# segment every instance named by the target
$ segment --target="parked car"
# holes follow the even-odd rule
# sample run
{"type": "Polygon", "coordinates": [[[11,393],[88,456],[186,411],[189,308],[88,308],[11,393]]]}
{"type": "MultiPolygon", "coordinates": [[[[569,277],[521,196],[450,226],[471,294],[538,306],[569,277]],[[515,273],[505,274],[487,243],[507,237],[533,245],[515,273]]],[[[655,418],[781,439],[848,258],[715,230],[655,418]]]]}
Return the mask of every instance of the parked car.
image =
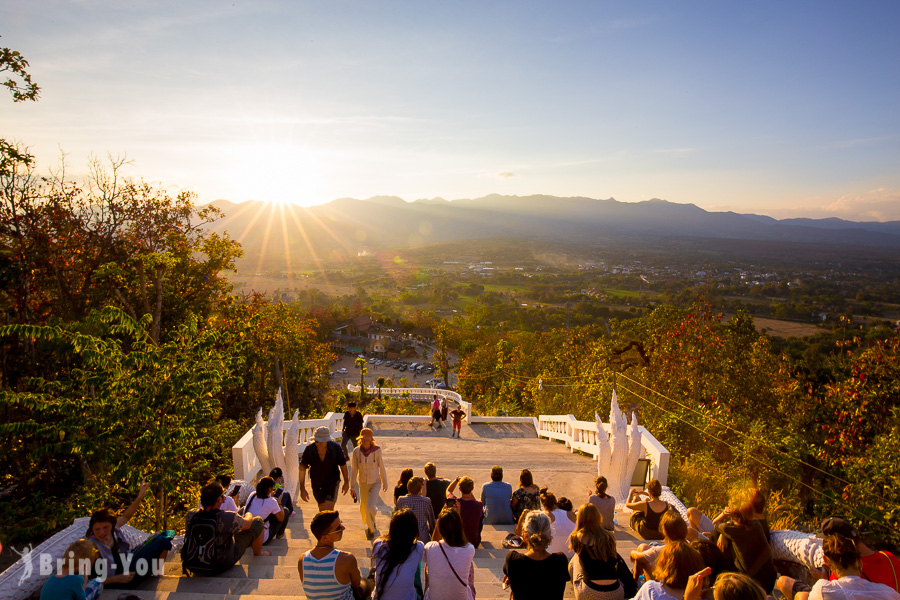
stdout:
{"type": "Polygon", "coordinates": [[[393,362],[392,360],[388,360],[384,362],[385,367],[386,366],[390,366],[394,363],[393,362]]]}
{"type": "Polygon", "coordinates": [[[348,372],[349,371],[345,368],[340,368],[337,372],[340,374],[347,374],[348,372]]]}
{"type": "Polygon", "coordinates": [[[401,371],[405,371],[407,370],[407,366],[405,365],[401,365],[399,369],[401,371]]]}

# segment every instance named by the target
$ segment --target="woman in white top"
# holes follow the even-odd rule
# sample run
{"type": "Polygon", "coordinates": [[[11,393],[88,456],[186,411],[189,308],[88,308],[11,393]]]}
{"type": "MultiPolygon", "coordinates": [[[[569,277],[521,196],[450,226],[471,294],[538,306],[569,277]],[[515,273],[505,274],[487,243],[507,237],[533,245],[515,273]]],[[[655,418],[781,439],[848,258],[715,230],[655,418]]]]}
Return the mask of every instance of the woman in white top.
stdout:
{"type": "Polygon", "coordinates": [[[823,545],[824,562],[831,569],[838,578],[830,581],[820,580],[816,582],[809,594],[809,600],[900,600],[900,594],[886,585],[869,581],[861,577],[860,564],[860,556],[854,540],[838,535],[826,536],[823,545]]]}
{"type": "Polygon", "coordinates": [[[473,545],[467,542],[464,535],[461,517],[455,509],[444,508],[437,520],[437,528],[442,537],[441,541],[426,543],[424,553],[424,562],[426,570],[427,583],[424,600],[475,600],[474,577],[474,561],[475,549],[473,545]]]}
{"type": "Polygon", "coordinates": [[[245,508],[246,514],[262,518],[265,525],[263,536],[263,545],[278,537],[283,537],[283,528],[274,534],[270,534],[270,524],[276,520],[279,527],[287,517],[277,498],[272,497],[275,490],[275,482],[273,478],[267,476],[260,479],[257,484],[255,494],[251,496],[245,508]]]}
{"type": "Polygon", "coordinates": [[[575,528],[576,516],[570,511],[566,511],[559,508],[556,496],[553,492],[548,492],[547,488],[545,487],[540,489],[541,501],[544,512],[550,517],[552,532],[552,539],[547,551],[551,553],[563,552],[570,561],[574,554],[568,544],[569,537],[575,528]]]}
{"type": "Polygon", "coordinates": [[[370,540],[374,539],[376,506],[378,498],[378,488],[380,483],[381,490],[387,492],[387,478],[382,456],[381,448],[375,444],[373,431],[368,428],[363,428],[357,440],[357,444],[351,455],[351,472],[355,475],[354,488],[352,495],[356,500],[358,495],[361,515],[366,524],[366,538],[370,540]]]}

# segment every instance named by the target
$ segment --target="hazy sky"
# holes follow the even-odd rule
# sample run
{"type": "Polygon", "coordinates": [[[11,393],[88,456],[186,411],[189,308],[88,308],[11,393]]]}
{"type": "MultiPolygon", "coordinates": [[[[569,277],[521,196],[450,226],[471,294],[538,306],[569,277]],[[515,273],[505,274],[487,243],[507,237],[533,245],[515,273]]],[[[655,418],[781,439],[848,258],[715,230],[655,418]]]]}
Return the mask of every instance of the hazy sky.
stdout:
{"type": "Polygon", "coordinates": [[[42,91],[39,103],[15,103],[0,97],[0,135],[28,144],[45,170],[67,152],[70,171],[84,171],[90,155],[125,154],[134,161],[128,173],[172,188],[193,188],[201,201],[258,199],[318,204],[343,196],[397,195],[406,199],[475,197],[489,193],[575,195],[633,201],[656,197],[709,209],[791,216],[837,216],[859,220],[900,220],[900,1],[655,2],[389,1],[246,2],[85,0],[69,2],[30,0],[4,3],[0,10],[0,44],[23,52],[42,91]]]}

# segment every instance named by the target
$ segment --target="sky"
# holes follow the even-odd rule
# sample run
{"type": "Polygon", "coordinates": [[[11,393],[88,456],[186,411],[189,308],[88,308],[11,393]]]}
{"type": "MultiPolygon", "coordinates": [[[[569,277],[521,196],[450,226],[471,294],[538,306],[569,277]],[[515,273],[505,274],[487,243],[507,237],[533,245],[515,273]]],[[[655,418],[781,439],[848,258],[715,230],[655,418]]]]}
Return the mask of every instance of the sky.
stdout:
{"type": "Polygon", "coordinates": [[[42,93],[37,103],[15,103],[0,96],[0,135],[27,145],[45,171],[64,161],[73,176],[86,172],[91,157],[126,156],[126,173],[173,190],[192,189],[200,202],[267,200],[314,206],[341,197],[472,198],[488,194],[582,196],[632,202],[658,198],[716,211],[883,221],[900,219],[900,4],[897,0],[718,2],[710,1],[572,2],[488,1],[182,1],[31,0],[0,5],[0,45],[22,52],[42,93]]]}

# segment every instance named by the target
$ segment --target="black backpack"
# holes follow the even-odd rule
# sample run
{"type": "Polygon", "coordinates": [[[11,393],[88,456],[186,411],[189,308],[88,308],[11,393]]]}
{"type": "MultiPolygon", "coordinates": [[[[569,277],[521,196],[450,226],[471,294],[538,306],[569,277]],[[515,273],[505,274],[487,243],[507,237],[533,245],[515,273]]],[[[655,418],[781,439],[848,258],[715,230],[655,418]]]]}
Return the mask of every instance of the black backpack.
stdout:
{"type": "Polygon", "coordinates": [[[190,526],[186,531],[184,544],[181,551],[182,569],[184,573],[190,572],[196,574],[206,575],[215,574],[220,570],[216,562],[218,534],[217,536],[219,510],[206,511],[201,509],[193,516],[190,526]]]}

